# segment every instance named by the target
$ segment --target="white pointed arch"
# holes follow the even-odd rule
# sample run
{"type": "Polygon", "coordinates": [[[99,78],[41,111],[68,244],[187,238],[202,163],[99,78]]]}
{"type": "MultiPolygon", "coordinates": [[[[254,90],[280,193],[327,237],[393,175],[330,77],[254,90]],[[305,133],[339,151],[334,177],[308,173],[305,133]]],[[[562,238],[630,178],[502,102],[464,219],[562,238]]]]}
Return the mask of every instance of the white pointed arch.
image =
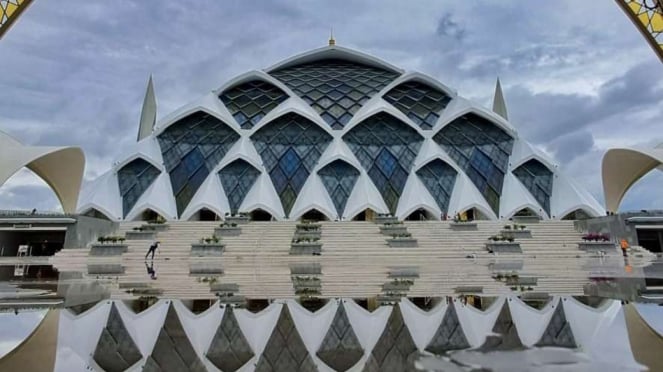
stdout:
{"type": "Polygon", "coordinates": [[[345,210],[343,212],[343,218],[349,221],[365,210],[369,208],[378,213],[389,213],[389,209],[374,184],[373,184],[365,170],[361,167],[360,174],[354,188],[347,201],[345,210]]]}
{"type": "Polygon", "coordinates": [[[122,219],[122,205],[118,182],[117,175],[113,170],[109,170],[94,180],[85,184],[82,190],[77,211],[81,214],[86,213],[92,209],[96,209],[111,220],[122,219]]]}
{"type": "Polygon", "coordinates": [[[602,180],[606,207],[608,211],[617,212],[623,198],[628,190],[639,180],[654,169],[659,168],[663,163],[663,148],[646,149],[642,148],[614,148],[608,150],[603,157],[602,166],[602,180]]]}
{"type": "Polygon", "coordinates": [[[308,105],[303,105],[293,100],[287,100],[266,115],[258,124],[248,131],[248,136],[251,137],[261,129],[273,124],[275,120],[291,113],[301,116],[317,125],[329,135],[333,138],[334,134],[328,124],[325,124],[321,117],[308,105]]]}
{"type": "Polygon", "coordinates": [[[150,136],[136,143],[132,143],[129,149],[124,153],[129,153],[130,155],[123,158],[123,160],[115,162],[113,167],[117,173],[126,165],[139,158],[144,160],[152,165],[159,170],[163,172],[163,160],[160,148],[156,137],[150,136]]]}
{"type": "Polygon", "coordinates": [[[183,215],[179,218],[183,220],[188,220],[202,209],[208,209],[214,212],[220,217],[225,215],[225,213],[230,211],[230,208],[227,197],[223,189],[217,171],[210,173],[195,194],[182,214],[183,215]]]}
{"type": "Polygon", "coordinates": [[[437,220],[439,220],[442,213],[435,200],[428,190],[416,174],[413,169],[406,183],[401,196],[399,199],[396,215],[401,220],[405,218],[418,209],[422,209],[430,213],[437,220]]]}
{"type": "Polygon", "coordinates": [[[415,124],[402,112],[380,97],[375,96],[369,101],[357,112],[343,129],[342,131],[342,135],[349,133],[354,128],[358,126],[368,119],[381,113],[385,113],[399,120],[400,122],[414,130],[424,139],[426,135],[425,131],[415,124]]]}
{"type": "Polygon", "coordinates": [[[513,151],[509,163],[509,169],[514,170],[530,160],[536,160],[540,162],[554,174],[557,170],[559,166],[546,154],[542,151],[536,148],[521,138],[519,138],[514,141],[513,151]]]}
{"type": "Polygon", "coordinates": [[[247,194],[239,209],[240,212],[251,212],[257,209],[261,209],[270,213],[275,219],[280,220],[285,219],[285,214],[279,197],[274,187],[268,174],[265,172],[264,167],[261,167],[262,171],[255,183],[247,194]]]}
{"type": "Polygon", "coordinates": [[[347,163],[359,171],[362,167],[355,155],[341,139],[335,138],[322,155],[315,169],[316,174],[320,170],[337,160],[340,160],[347,163]]]}
{"type": "Polygon", "coordinates": [[[176,220],[178,216],[169,175],[167,172],[162,172],[138,200],[125,219],[130,221],[136,219],[145,211],[150,209],[158,213],[167,220],[176,220]]]}
{"type": "Polygon", "coordinates": [[[85,163],[85,157],[82,150],[77,147],[62,147],[28,146],[23,145],[17,140],[5,133],[0,131],[0,185],[4,184],[10,177],[24,167],[30,170],[47,183],[54,192],[60,202],[65,213],[75,213],[82,184],[85,163]]]}
{"type": "Polygon", "coordinates": [[[239,134],[240,127],[224,105],[214,93],[210,93],[193,102],[183,106],[176,110],[171,114],[159,121],[153,134],[156,138],[171,126],[179,122],[180,120],[198,112],[203,112],[212,116],[219,120],[239,134]]]}
{"type": "Polygon", "coordinates": [[[458,98],[459,104],[452,107],[451,105],[447,107],[437,124],[432,130],[434,137],[449,124],[463,116],[473,114],[486,120],[498,128],[501,129],[515,140],[519,138],[518,134],[514,127],[507,121],[498,115],[465,99],[458,98]]]}
{"type": "Polygon", "coordinates": [[[549,218],[548,214],[530,192],[514,174],[509,172],[505,175],[500,204],[500,218],[509,219],[519,211],[525,208],[529,209],[537,215],[544,219],[549,218]]]}
{"type": "Polygon", "coordinates": [[[296,55],[280,62],[265,69],[264,71],[269,73],[286,68],[327,59],[335,59],[362,64],[372,67],[386,70],[401,75],[403,70],[387,62],[367,54],[361,52],[336,45],[332,45],[316,49],[296,55]]]}
{"type": "Polygon", "coordinates": [[[297,220],[307,212],[315,209],[326,216],[330,220],[334,220],[337,214],[333,203],[316,170],[309,175],[309,176],[298,195],[290,213],[289,219],[293,220],[297,220]]]}

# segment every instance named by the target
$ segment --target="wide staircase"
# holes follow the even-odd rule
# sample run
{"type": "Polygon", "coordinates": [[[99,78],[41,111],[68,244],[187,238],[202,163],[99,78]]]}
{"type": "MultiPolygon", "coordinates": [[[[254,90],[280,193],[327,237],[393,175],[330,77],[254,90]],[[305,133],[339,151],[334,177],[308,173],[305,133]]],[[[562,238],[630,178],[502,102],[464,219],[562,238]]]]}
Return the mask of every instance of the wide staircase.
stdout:
{"type": "MultiPolygon", "coordinates": [[[[448,221],[403,222],[417,243],[417,247],[392,248],[387,245],[388,236],[380,234],[379,225],[371,222],[321,222],[321,255],[290,255],[290,245],[296,229],[297,222],[252,222],[241,225],[242,230],[239,236],[222,238],[226,251],[219,257],[191,257],[191,245],[213,235],[217,222],[180,221],[169,223],[169,228],[156,234],[161,246],[152,266],[156,273],[156,280],[150,279],[144,257],[152,240],[127,240],[128,251],[120,257],[101,258],[88,256],[88,249],[65,249],[54,257],[53,263],[61,271],[86,271],[90,264],[117,262],[125,268],[123,274],[105,276],[114,298],[134,298],[142,293],[144,288],[153,288],[152,294],[160,297],[207,298],[214,296],[213,286],[222,284],[238,285],[240,295],[250,298],[296,298],[291,275],[292,266],[320,265],[321,297],[371,297],[386,292],[383,288],[398,277],[395,273],[405,270],[415,272],[406,295],[416,297],[431,297],[463,293],[471,287],[485,294],[502,294],[513,290],[572,295],[581,295],[596,257],[577,248],[582,235],[574,230],[573,221],[544,221],[527,225],[532,237],[515,239],[521,246],[523,254],[492,254],[484,247],[490,236],[499,234],[505,225],[503,221],[478,221],[476,229],[454,229],[448,221]],[[536,279],[536,284],[514,285],[493,279],[497,274],[507,274],[536,279]],[[194,272],[193,268],[201,265],[210,269],[209,273],[194,272]]],[[[139,222],[125,222],[114,235],[121,235],[143,224],[139,222]]],[[[616,250],[608,255],[616,256],[620,253],[616,250]]]]}

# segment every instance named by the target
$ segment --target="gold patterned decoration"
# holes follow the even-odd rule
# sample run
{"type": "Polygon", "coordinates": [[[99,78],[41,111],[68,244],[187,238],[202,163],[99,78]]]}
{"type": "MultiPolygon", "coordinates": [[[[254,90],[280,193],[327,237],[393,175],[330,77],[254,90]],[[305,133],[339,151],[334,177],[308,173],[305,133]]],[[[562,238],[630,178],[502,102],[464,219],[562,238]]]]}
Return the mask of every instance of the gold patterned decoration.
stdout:
{"type": "Polygon", "coordinates": [[[662,61],[663,61],[663,1],[655,0],[615,0],[643,35],[662,61]]]}
{"type": "Polygon", "coordinates": [[[0,0],[0,39],[4,35],[16,20],[21,14],[30,4],[33,0],[0,0]]]}

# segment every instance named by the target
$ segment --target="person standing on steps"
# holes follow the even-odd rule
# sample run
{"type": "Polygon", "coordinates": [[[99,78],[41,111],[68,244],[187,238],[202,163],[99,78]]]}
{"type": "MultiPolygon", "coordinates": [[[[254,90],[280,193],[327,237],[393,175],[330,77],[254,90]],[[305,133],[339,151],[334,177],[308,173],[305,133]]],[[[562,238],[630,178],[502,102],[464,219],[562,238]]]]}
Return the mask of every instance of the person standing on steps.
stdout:
{"type": "Polygon", "coordinates": [[[159,247],[160,243],[160,241],[154,241],[150,246],[146,255],[145,258],[147,260],[148,255],[152,254],[151,258],[153,261],[155,252],[159,247]]]}

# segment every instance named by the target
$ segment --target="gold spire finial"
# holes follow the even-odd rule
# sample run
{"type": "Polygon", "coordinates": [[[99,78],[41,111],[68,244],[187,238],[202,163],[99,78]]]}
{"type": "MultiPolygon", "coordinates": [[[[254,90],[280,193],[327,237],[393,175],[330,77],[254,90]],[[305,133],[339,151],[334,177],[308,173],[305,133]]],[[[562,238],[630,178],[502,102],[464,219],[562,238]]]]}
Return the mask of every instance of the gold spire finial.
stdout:
{"type": "Polygon", "coordinates": [[[330,33],[329,46],[333,46],[336,45],[336,42],[333,35],[333,26],[330,31],[330,33]]]}

